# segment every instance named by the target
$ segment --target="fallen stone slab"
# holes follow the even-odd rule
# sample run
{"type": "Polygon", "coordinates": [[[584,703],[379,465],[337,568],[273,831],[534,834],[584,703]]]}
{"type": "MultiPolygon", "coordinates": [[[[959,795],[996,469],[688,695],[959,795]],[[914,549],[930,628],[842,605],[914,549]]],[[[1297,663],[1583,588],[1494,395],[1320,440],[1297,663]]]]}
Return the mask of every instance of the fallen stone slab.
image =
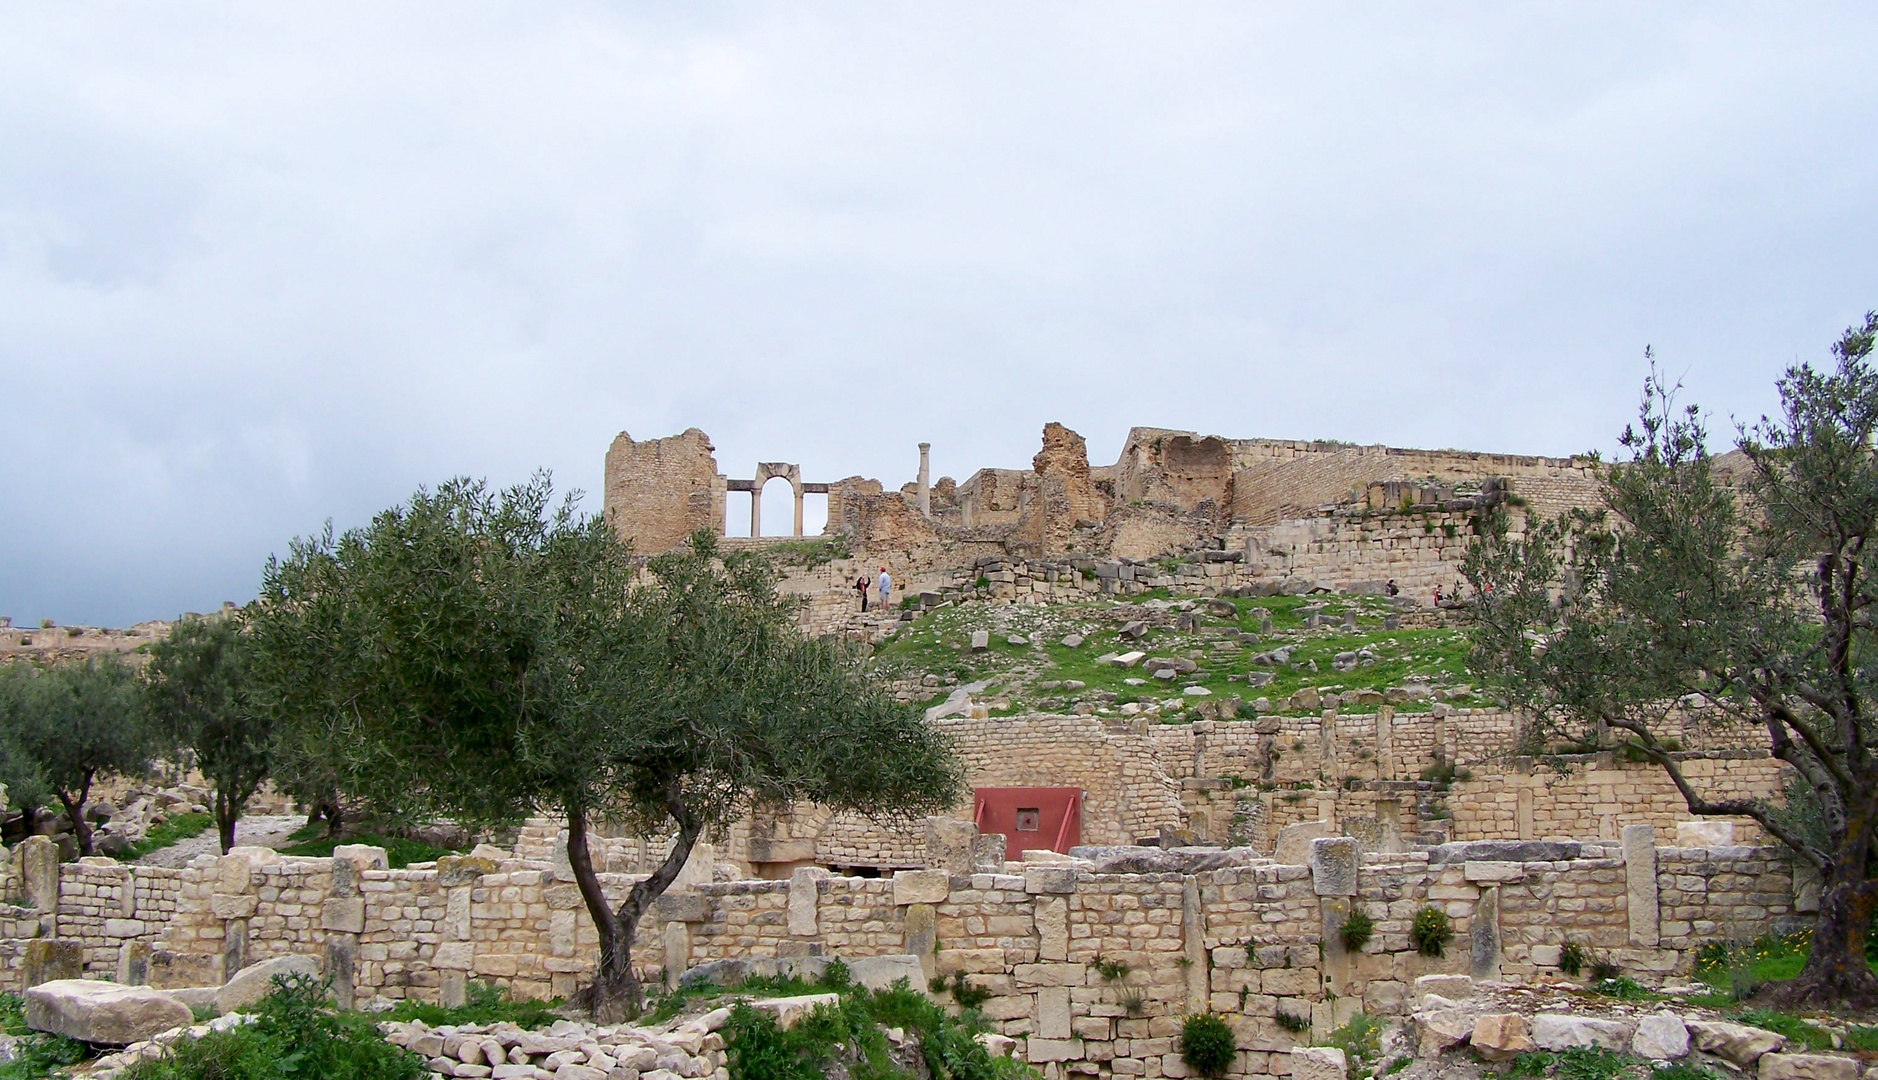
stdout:
{"type": "Polygon", "coordinates": [[[896,954],[862,958],[846,962],[853,982],[872,991],[889,990],[897,979],[906,978],[911,986],[918,987],[924,983],[925,977],[918,958],[909,954],[896,954]]]}
{"type": "Polygon", "coordinates": [[[1687,1027],[1679,1016],[1665,1011],[1644,1016],[1638,1020],[1637,1030],[1631,1042],[1631,1053],[1653,1060],[1676,1060],[1689,1054],[1690,1042],[1687,1027]]]}
{"type": "Polygon", "coordinates": [[[1720,1057],[1736,1066],[1747,1067],[1753,1065],[1764,1055],[1784,1048],[1788,1041],[1784,1036],[1759,1028],[1722,1021],[1686,1021],[1686,1028],[1696,1049],[1720,1057]]]}
{"type": "Polygon", "coordinates": [[[755,1010],[772,1014],[781,1028],[790,1029],[816,1009],[824,1006],[837,1007],[841,1001],[837,993],[820,993],[759,1000],[750,1003],[755,1010]]]}
{"type": "Polygon", "coordinates": [[[1576,1047],[1605,1049],[1621,1052],[1627,1051],[1635,1028],[1633,1023],[1560,1014],[1539,1014],[1532,1019],[1532,1039],[1540,1048],[1551,1051],[1560,1051],[1576,1047]]]}
{"type": "Polygon", "coordinates": [[[1857,1080],[1860,1073],[1859,1062],[1856,1058],[1819,1054],[1791,1054],[1771,1052],[1759,1057],[1758,1072],[1759,1080],[1857,1080]]]}
{"type": "Polygon", "coordinates": [[[1410,1017],[1416,1034],[1417,1056],[1431,1057],[1465,1044],[1471,1039],[1477,1017],[1476,1012],[1460,1009],[1442,1009],[1415,1013],[1410,1017]]]}
{"type": "Polygon", "coordinates": [[[1470,976],[1458,974],[1433,974],[1416,977],[1413,984],[1414,995],[1417,999],[1432,993],[1448,999],[1459,1000],[1473,997],[1475,990],[1474,981],[1470,976]]]}
{"type": "Polygon", "coordinates": [[[242,969],[216,992],[214,1001],[217,1013],[225,1014],[243,1011],[267,996],[273,990],[273,979],[277,976],[301,975],[318,977],[320,964],[313,957],[298,955],[286,955],[268,959],[242,969]]]}
{"type": "Polygon", "coordinates": [[[30,1028],[96,1044],[119,1046],[146,1040],[171,1029],[190,1026],[193,1020],[188,1007],[163,992],[140,986],[123,986],[96,980],[55,980],[29,988],[25,993],[24,1018],[30,1028]]]}
{"type": "Polygon", "coordinates": [[[1477,1055],[1485,1060],[1495,1062],[1508,1061],[1518,1055],[1535,1049],[1536,1044],[1529,1034],[1524,1017],[1518,1013],[1484,1014],[1476,1020],[1469,1043],[1477,1055]]]}

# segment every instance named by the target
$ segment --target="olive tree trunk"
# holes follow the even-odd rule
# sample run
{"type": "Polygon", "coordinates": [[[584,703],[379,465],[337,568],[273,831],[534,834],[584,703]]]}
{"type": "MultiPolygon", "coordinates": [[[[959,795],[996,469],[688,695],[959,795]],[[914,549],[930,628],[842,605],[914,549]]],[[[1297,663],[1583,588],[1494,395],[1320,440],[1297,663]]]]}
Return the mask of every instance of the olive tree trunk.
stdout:
{"type": "Polygon", "coordinates": [[[588,830],[587,811],[583,808],[569,808],[568,813],[568,859],[584,903],[599,935],[599,953],[594,982],[583,994],[596,1022],[606,1024],[617,1023],[638,1015],[644,1007],[643,988],[633,968],[632,957],[638,926],[647,908],[677,878],[703,829],[700,820],[688,812],[673,813],[680,826],[670,853],[652,874],[634,885],[617,909],[611,908],[602,890],[587,846],[588,830]]]}

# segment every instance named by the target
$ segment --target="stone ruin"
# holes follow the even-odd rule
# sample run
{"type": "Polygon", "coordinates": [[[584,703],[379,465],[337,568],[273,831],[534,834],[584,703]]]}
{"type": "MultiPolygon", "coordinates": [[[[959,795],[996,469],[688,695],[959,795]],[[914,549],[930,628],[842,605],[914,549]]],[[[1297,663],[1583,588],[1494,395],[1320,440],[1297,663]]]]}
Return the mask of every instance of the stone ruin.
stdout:
{"type": "MultiPolygon", "coordinates": [[[[1005,1048],[1052,1079],[1186,1076],[1175,1041],[1183,1016],[1211,1010],[1232,1025],[1239,1051],[1232,1074],[1342,1077],[1341,1065],[1311,1046],[1357,1014],[1406,1019],[1427,1051],[1474,1041],[1483,1055],[1526,1045],[1673,1043],[1668,1020],[1567,1017],[1574,1005],[1546,1006],[1567,943],[1588,948],[1647,986],[1686,981],[1703,945],[1806,925],[1819,885],[1744,820],[1693,822],[1660,769],[1610,754],[1526,757],[1520,716],[1488,703],[1350,699],[1302,692],[1258,710],[1249,700],[1179,725],[1083,712],[992,716],[961,687],[966,710],[931,717],[958,745],[975,798],[940,817],[896,825],[810,806],[765,807],[701,846],[640,929],[637,961],[650,979],[720,978],[731,971],[808,970],[830,958],[925,979],[962,976],[991,995],[983,1006],[1005,1048]],[[1076,805],[1074,842],[1026,844],[1023,791],[1071,791],[1076,805]],[[1424,955],[1409,939],[1415,915],[1432,906],[1450,921],[1455,938],[1441,956],[1424,955]],[[992,830],[988,791],[1017,801],[1015,833],[992,830]],[[1359,910],[1375,929],[1361,949],[1346,947],[1340,929],[1359,910]]],[[[1114,466],[1090,467],[1082,437],[1053,423],[1030,467],[928,482],[923,444],[918,479],[895,490],[863,477],[809,484],[795,464],[759,463],[746,481],[721,475],[702,431],[642,442],[621,434],[607,454],[605,514],[642,554],[672,549],[698,527],[724,532],[727,496],[781,476],[801,495],[828,492],[828,527],[849,556],[788,567],[781,587],[802,596],[805,629],[881,641],[919,610],[952,604],[1049,605],[1166,591],[1195,605],[1235,594],[1402,592],[1390,619],[1440,621],[1432,590],[1451,591],[1480,512],[1504,507],[1513,523],[1596,500],[1591,461],[1254,440],[1135,428],[1114,466]],[[850,582],[881,562],[891,566],[912,607],[858,618],[850,582]]],[[[0,989],[80,976],[200,995],[289,956],[317,965],[349,1006],[416,999],[460,1003],[472,978],[530,997],[571,994],[591,973],[595,938],[568,869],[565,829],[541,818],[497,847],[392,871],[379,849],[347,848],[315,860],[250,847],[172,868],[89,859],[64,864],[44,837],[19,844],[0,878],[0,989]]],[[[430,1054],[439,1075],[491,1075],[498,1055],[515,1077],[649,1058],[639,1035],[568,1031],[563,1043],[592,1042],[578,1061],[550,1039],[537,1045],[402,1027],[392,1037],[430,1054]]],[[[1686,771],[1717,794],[1777,796],[1784,768],[1749,739],[1729,738],[1690,713],[1678,733],[1686,771]]],[[[599,826],[590,851],[614,902],[661,860],[670,841],[599,826]]],[[[722,1049],[701,1029],[681,1075],[720,1075],[722,1049]]],[[[1701,1024],[1671,1019],[1704,1052],[1729,1041],[1701,1024]]]]}

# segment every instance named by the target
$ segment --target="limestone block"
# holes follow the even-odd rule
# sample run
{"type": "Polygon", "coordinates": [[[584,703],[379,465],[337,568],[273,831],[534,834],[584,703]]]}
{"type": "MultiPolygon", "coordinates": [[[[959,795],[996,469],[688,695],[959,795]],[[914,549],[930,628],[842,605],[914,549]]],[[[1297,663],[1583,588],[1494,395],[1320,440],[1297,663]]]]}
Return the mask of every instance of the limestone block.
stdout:
{"type": "Polygon", "coordinates": [[[973,821],[934,816],[925,819],[926,868],[953,875],[966,876],[974,872],[974,847],[978,832],[973,821]]]}
{"type": "Polygon", "coordinates": [[[1310,841],[1307,859],[1312,873],[1314,890],[1318,896],[1355,896],[1357,888],[1358,865],[1360,857],[1356,840],[1351,837],[1320,837],[1310,841]]]}
{"type": "Polygon", "coordinates": [[[295,974],[319,976],[319,964],[313,957],[298,955],[284,955],[259,962],[240,971],[217,991],[215,1000],[217,1011],[222,1014],[243,1011],[259,1001],[273,990],[273,977],[295,974]]]}
{"type": "Polygon", "coordinates": [[[83,943],[79,941],[42,938],[26,942],[23,971],[23,984],[28,987],[47,982],[79,980],[84,973],[85,961],[83,943]]]}
{"type": "Polygon", "coordinates": [[[145,987],[128,987],[100,981],[69,979],[48,982],[28,989],[25,994],[24,1015],[28,1027],[96,1044],[122,1045],[145,1040],[169,1030],[190,1025],[193,1019],[188,1007],[167,994],[145,987]]]}
{"type": "Polygon", "coordinates": [[[1738,1066],[1747,1067],[1756,1063],[1763,1055],[1782,1050],[1788,1043],[1784,1036],[1759,1028],[1722,1021],[1699,1021],[1691,1020],[1684,1023],[1696,1049],[1722,1058],[1738,1066]]]}
{"type": "Polygon", "coordinates": [[[907,906],[904,923],[904,948],[906,953],[916,958],[924,974],[924,978],[915,981],[914,986],[921,985],[937,973],[935,958],[936,940],[936,911],[933,905],[916,904],[907,906]]]}
{"type": "Polygon", "coordinates": [[[1660,917],[1654,828],[1649,825],[1628,825],[1621,831],[1625,865],[1625,877],[1629,922],[1629,941],[1632,945],[1656,947],[1660,939],[1660,917]]]}
{"type": "Polygon", "coordinates": [[[939,950],[934,957],[938,974],[949,975],[961,972],[970,973],[998,973],[1004,969],[1005,957],[1003,948],[969,948],[939,950]]]}
{"type": "Polygon", "coordinates": [[[1678,822],[1676,826],[1676,847],[1681,848],[1702,848],[1731,846],[1735,844],[1735,823],[1726,821],[1714,820],[1678,822]]]}
{"type": "Polygon", "coordinates": [[[1016,1040],[1006,1036],[990,1032],[982,1032],[974,1036],[974,1041],[985,1047],[988,1053],[994,1058],[1011,1056],[1016,1046],[1016,1040]]]}
{"type": "Polygon", "coordinates": [[[437,861],[437,878],[439,887],[446,888],[474,884],[482,875],[496,872],[498,863],[493,859],[472,854],[468,856],[454,855],[442,856],[437,861]]]}
{"type": "Polygon", "coordinates": [[[1635,1029],[1634,1024],[1623,1021],[1597,1019],[1563,1014],[1538,1014],[1532,1020],[1532,1039],[1542,1050],[1561,1051],[1574,1047],[1599,1047],[1619,1052],[1626,1052],[1635,1029]]]}
{"type": "Polygon", "coordinates": [[[216,893],[211,896],[211,911],[216,918],[225,920],[253,917],[259,898],[254,894],[236,894],[216,893]]]}
{"type": "Polygon", "coordinates": [[[59,902],[60,858],[58,846],[50,837],[36,835],[27,837],[16,846],[13,856],[21,883],[21,889],[26,906],[41,912],[56,912],[59,902]]]}
{"type": "Polygon", "coordinates": [[[1330,836],[1332,831],[1329,822],[1320,820],[1294,823],[1280,828],[1276,838],[1273,859],[1278,863],[1288,865],[1305,865],[1308,856],[1311,842],[1318,838],[1330,836]]]}
{"type": "Polygon", "coordinates": [[[660,896],[656,903],[657,914],[662,921],[691,923],[704,922],[706,918],[704,897],[697,893],[687,893],[675,894],[668,892],[660,896]]]}
{"type": "Polygon", "coordinates": [[[1117,655],[1109,662],[1117,668],[1131,668],[1142,662],[1146,656],[1145,652],[1134,650],[1117,655]]]}
{"type": "Polygon", "coordinates": [[[1051,1039],[1034,1036],[1027,1041],[1027,1060],[1032,1064],[1082,1060],[1084,1056],[1083,1042],[1079,1039],[1051,1039]]]}
{"type": "Polygon", "coordinates": [[[772,1014],[781,1028],[788,1029],[819,1007],[837,1007],[841,999],[837,993],[819,993],[805,995],[757,1000],[749,1004],[758,1011],[772,1014]]]}
{"type": "Polygon", "coordinates": [[[895,955],[890,954],[856,959],[847,962],[853,982],[870,990],[879,991],[890,989],[897,980],[904,978],[915,989],[923,987],[928,979],[917,956],[903,954],[895,955]]]}
{"type": "Polygon", "coordinates": [[[364,897],[332,897],[322,903],[322,928],[330,932],[347,933],[363,933],[365,917],[364,897]]]}
{"type": "Polygon", "coordinates": [[[1463,864],[1463,876],[1468,882],[1497,884],[1524,880],[1525,865],[1516,862],[1481,860],[1468,860],[1463,864]]]}
{"type": "Polygon", "coordinates": [[[970,647],[973,652],[981,652],[988,649],[990,636],[988,630],[977,630],[972,632],[970,643],[970,647]]]}
{"type": "Polygon", "coordinates": [[[436,948],[431,965],[443,970],[467,971],[472,969],[474,956],[474,946],[472,942],[461,941],[440,943],[436,948]]]}
{"type": "Polygon", "coordinates": [[[1066,987],[1045,987],[1037,990],[1037,1034],[1044,1039],[1068,1039],[1072,1037],[1070,1002],[1070,989],[1066,987]]]}
{"type": "Polygon", "coordinates": [[[1068,902],[1060,896],[1040,896],[1034,906],[1034,923],[1039,942],[1038,959],[1046,961],[1066,961],[1069,938],[1068,919],[1068,902]]]}
{"type": "Polygon", "coordinates": [[[1072,866],[1029,865],[1024,868],[1025,892],[1032,894],[1069,894],[1075,892],[1080,873],[1079,868],[1072,866]]]}
{"type": "Polygon", "coordinates": [[[818,933],[817,916],[819,897],[818,881],[831,876],[830,871],[817,867],[801,867],[792,872],[787,897],[787,927],[790,935],[798,937],[812,937],[818,933]]]}
{"type": "Polygon", "coordinates": [[[1348,1068],[1346,1054],[1342,1049],[1333,1047],[1300,1047],[1290,1050],[1292,1080],[1347,1080],[1348,1068]]]}
{"type": "Polygon", "coordinates": [[[944,903],[949,895],[949,874],[945,869],[897,870],[893,876],[894,903],[898,906],[920,903],[944,903]]]}
{"type": "Polygon", "coordinates": [[[1674,1013],[1664,1011],[1647,1015],[1639,1019],[1637,1029],[1631,1044],[1631,1052],[1641,1057],[1653,1060],[1673,1060],[1686,1056],[1690,1048],[1689,1034],[1684,1022],[1674,1013]]]}
{"type": "Polygon", "coordinates": [[[1472,1048],[1483,1059],[1494,1062],[1511,1060],[1515,1055],[1535,1049],[1536,1044],[1529,1034],[1524,1017],[1517,1013],[1485,1014],[1477,1019],[1470,1040],[1472,1048]]]}
{"type": "Polygon", "coordinates": [[[1758,1075],[1761,1080],[1857,1080],[1860,1073],[1859,1062],[1857,1058],[1819,1054],[1800,1054],[1768,1053],[1758,1060],[1758,1075]]]}
{"type": "Polygon", "coordinates": [[[1501,972],[1501,941],[1499,917],[1500,890],[1498,886],[1484,887],[1476,904],[1469,927],[1471,974],[1476,980],[1498,980],[1501,972]]]}
{"type": "Polygon", "coordinates": [[[1416,1012],[1411,1018],[1416,1038],[1418,1056],[1431,1057],[1464,1044],[1471,1039],[1477,1016],[1473,1011],[1459,1009],[1438,1009],[1416,1012]]]}
{"type": "Polygon", "coordinates": [[[1003,834],[980,834],[975,837],[972,852],[972,873],[1002,873],[1007,849],[1007,837],[1003,834]]]}
{"type": "Polygon", "coordinates": [[[344,861],[361,871],[388,869],[388,855],[385,849],[377,846],[360,844],[337,845],[333,852],[333,859],[344,861]]]}
{"type": "Polygon", "coordinates": [[[108,938],[135,938],[141,936],[144,931],[144,924],[141,920],[109,918],[104,921],[103,927],[104,935],[108,938]]]}

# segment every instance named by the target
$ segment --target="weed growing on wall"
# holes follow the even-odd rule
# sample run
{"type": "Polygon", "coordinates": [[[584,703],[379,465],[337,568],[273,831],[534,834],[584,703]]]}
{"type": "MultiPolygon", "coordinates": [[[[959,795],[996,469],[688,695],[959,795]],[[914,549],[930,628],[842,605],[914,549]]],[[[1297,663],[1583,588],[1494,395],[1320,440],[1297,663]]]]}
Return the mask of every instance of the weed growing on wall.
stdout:
{"type": "Polygon", "coordinates": [[[1183,1062],[1198,1075],[1210,1078],[1223,1076],[1233,1063],[1237,1050],[1232,1030],[1225,1020],[1211,1012],[1191,1015],[1185,1019],[1179,1038],[1179,1048],[1183,1062]]]}
{"type": "Polygon", "coordinates": [[[1351,912],[1340,930],[1340,936],[1345,948],[1351,952],[1360,952],[1372,937],[1374,930],[1374,922],[1366,912],[1359,908],[1351,912]]]}
{"type": "Polygon", "coordinates": [[[1444,911],[1431,905],[1426,905],[1417,912],[1411,925],[1409,935],[1410,942],[1422,956],[1442,957],[1444,947],[1454,936],[1451,921],[1444,911]]]}
{"type": "Polygon", "coordinates": [[[1588,949],[1582,944],[1569,938],[1561,945],[1558,969],[1566,975],[1574,978],[1580,975],[1589,961],[1588,949]]]}

